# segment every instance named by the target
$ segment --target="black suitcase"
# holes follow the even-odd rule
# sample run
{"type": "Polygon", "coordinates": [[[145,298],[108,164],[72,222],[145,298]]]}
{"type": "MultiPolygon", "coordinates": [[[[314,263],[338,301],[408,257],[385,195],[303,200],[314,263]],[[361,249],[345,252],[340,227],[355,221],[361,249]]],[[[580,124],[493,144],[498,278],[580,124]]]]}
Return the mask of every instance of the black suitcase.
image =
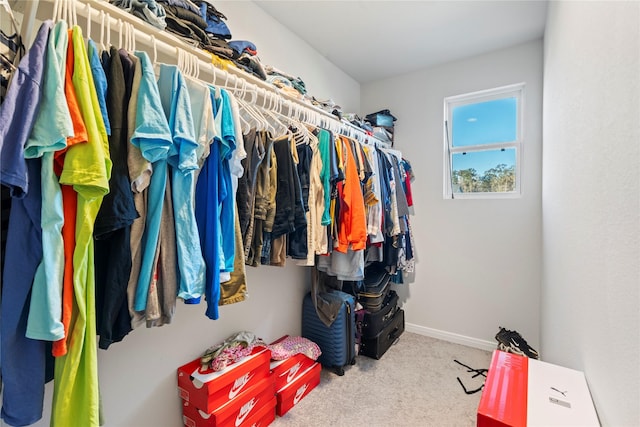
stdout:
{"type": "Polygon", "coordinates": [[[359,326],[362,337],[371,338],[377,335],[389,324],[398,308],[398,295],[394,290],[390,290],[384,302],[383,306],[380,310],[373,312],[367,310],[363,310],[362,320],[359,326]]]}
{"type": "Polygon", "coordinates": [[[364,279],[359,287],[357,294],[358,301],[367,311],[374,312],[380,310],[390,289],[391,282],[390,281],[391,276],[389,274],[381,263],[375,263],[365,268],[365,274],[364,279]]]}
{"type": "Polygon", "coordinates": [[[326,326],[318,316],[310,292],[304,298],[302,316],[302,336],[316,343],[322,352],[318,360],[323,366],[331,368],[340,376],[344,375],[344,366],[355,363],[356,352],[355,347],[355,300],[353,295],[336,290],[330,292],[342,300],[342,306],[338,315],[330,327],[326,326]]]}
{"type": "Polygon", "coordinates": [[[359,350],[359,354],[376,359],[380,359],[389,348],[393,344],[398,340],[400,336],[404,331],[405,327],[404,318],[404,310],[398,309],[390,323],[377,335],[375,337],[369,338],[362,337],[359,350]]]}

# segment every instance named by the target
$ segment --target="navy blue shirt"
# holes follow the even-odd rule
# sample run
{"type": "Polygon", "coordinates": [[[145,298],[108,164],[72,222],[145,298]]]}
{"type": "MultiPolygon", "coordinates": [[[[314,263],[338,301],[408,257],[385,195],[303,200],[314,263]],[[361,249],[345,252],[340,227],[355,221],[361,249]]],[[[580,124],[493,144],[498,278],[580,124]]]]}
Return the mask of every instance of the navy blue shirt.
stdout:
{"type": "Polygon", "coordinates": [[[20,63],[0,111],[0,155],[2,159],[0,171],[0,182],[11,189],[13,199],[9,222],[1,304],[2,321],[0,331],[0,354],[3,394],[1,417],[8,425],[27,425],[35,423],[42,417],[45,377],[46,353],[45,342],[25,337],[29,309],[31,288],[36,269],[42,258],[40,159],[24,160],[24,147],[37,116],[49,32],[54,24],[49,19],[42,24],[30,49],[20,63]]]}

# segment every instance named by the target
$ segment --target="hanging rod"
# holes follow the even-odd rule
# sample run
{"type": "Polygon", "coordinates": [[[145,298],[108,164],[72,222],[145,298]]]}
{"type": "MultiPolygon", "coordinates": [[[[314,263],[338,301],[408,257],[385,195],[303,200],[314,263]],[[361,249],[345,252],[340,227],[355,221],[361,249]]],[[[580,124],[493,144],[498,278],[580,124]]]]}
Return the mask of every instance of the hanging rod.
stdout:
{"type": "MultiPolygon", "coordinates": [[[[106,20],[109,41],[111,32],[115,32],[122,39],[122,30],[128,24],[133,30],[133,40],[136,45],[142,44],[152,49],[154,57],[159,53],[175,61],[185,52],[197,69],[197,74],[204,73],[210,77],[209,83],[223,85],[242,92],[240,96],[256,95],[263,102],[257,102],[264,108],[271,107],[286,115],[299,118],[304,117],[307,121],[330,130],[359,140],[366,143],[373,142],[376,146],[389,147],[388,143],[368,134],[360,128],[346,121],[339,120],[331,113],[280,91],[274,86],[234,66],[221,67],[214,59],[215,55],[190,45],[171,33],[156,28],[124,10],[117,7],[104,0],[57,0],[65,4],[69,3],[77,16],[83,18],[88,25],[79,24],[88,32],[91,20],[97,28],[102,29],[102,18],[106,20]]],[[[54,0],[34,0],[25,2],[22,32],[26,41],[30,41],[29,36],[34,33],[35,16],[42,20],[54,17],[54,0]]],[[[88,39],[93,34],[84,34],[88,39]]],[[[253,101],[259,100],[254,97],[253,101]]]]}

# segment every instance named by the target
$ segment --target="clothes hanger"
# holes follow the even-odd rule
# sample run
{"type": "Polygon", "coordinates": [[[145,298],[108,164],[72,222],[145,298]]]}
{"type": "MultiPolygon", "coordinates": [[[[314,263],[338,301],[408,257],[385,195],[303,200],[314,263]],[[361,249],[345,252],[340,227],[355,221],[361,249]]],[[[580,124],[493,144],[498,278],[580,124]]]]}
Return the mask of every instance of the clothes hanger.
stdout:
{"type": "Polygon", "coordinates": [[[137,46],[136,45],[136,33],[135,28],[133,24],[130,24],[132,35],[131,41],[132,43],[130,52],[135,52],[137,46]]]}
{"type": "Polygon", "coordinates": [[[263,118],[263,121],[265,125],[265,130],[269,132],[275,137],[277,132],[274,123],[273,118],[268,115],[268,111],[272,104],[271,93],[265,89],[264,92],[263,105],[259,109],[260,114],[263,118]],[[267,107],[267,100],[270,103],[267,107]]]}
{"type": "Polygon", "coordinates": [[[92,11],[90,3],[87,3],[85,7],[86,11],[87,9],[86,16],[87,14],[86,33],[85,35],[88,41],[91,39],[91,29],[92,19],[91,14],[92,16],[92,11]]]}
{"type": "Polygon", "coordinates": [[[100,20],[101,24],[100,35],[100,42],[101,50],[103,51],[107,50],[107,48],[104,41],[105,25],[105,20],[106,14],[101,9],[100,14],[100,20]]]}
{"type": "Polygon", "coordinates": [[[276,116],[276,112],[278,107],[278,99],[276,98],[276,94],[269,92],[270,96],[270,101],[269,108],[265,110],[266,115],[265,116],[274,130],[274,135],[280,136],[289,133],[289,128],[276,116]]]}
{"type": "Polygon", "coordinates": [[[111,16],[107,12],[106,17],[106,25],[107,23],[106,32],[106,49],[109,49],[111,46],[111,16]]]}
{"type": "Polygon", "coordinates": [[[153,57],[152,59],[154,66],[157,62],[157,44],[155,36],[152,34],[150,37],[153,50],[153,57]]]}
{"type": "Polygon", "coordinates": [[[77,25],[76,1],[67,0],[61,0],[61,14],[62,20],[66,21],[71,29],[77,25]]]}
{"type": "Polygon", "coordinates": [[[194,54],[192,54],[193,59],[194,71],[194,75],[195,79],[199,80],[200,72],[200,61],[196,55],[194,54]]]}
{"type": "Polygon", "coordinates": [[[118,48],[122,48],[123,46],[122,40],[123,34],[123,23],[121,19],[119,17],[118,20],[118,48]]]}
{"type": "MultiPolygon", "coordinates": [[[[240,115],[241,119],[246,121],[248,127],[247,132],[252,128],[254,128],[259,131],[264,129],[265,127],[264,119],[261,114],[258,113],[257,110],[244,99],[244,96],[240,97],[236,97],[240,111],[240,115]]],[[[257,93],[257,86],[256,91],[257,93]]]]}
{"type": "Polygon", "coordinates": [[[236,103],[237,101],[239,111],[238,112],[238,116],[240,120],[240,126],[243,134],[245,134],[249,132],[252,128],[253,127],[251,122],[242,114],[244,109],[243,102],[240,98],[236,97],[236,103]]]}

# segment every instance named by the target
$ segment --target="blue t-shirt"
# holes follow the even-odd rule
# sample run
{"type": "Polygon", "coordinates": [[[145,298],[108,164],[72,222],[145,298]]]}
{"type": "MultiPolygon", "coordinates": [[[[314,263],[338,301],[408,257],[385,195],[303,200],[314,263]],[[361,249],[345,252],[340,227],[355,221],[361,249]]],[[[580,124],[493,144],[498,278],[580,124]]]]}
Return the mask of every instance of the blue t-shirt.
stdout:
{"type": "Polygon", "coordinates": [[[2,419],[9,425],[29,425],[39,420],[42,416],[45,376],[45,342],[25,338],[29,304],[28,297],[37,266],[42,258],[41,224],[40,159],[25,160],[23,154],[25,145],[38,111],[48,36],[54,22],[49,20],[44,22],[39,29],[32,46],[20,63],[0,111],[0,183],[9,187],[14,197],[10,214],[0,310],[2,314],[0,325],[0,366],[3,384],[2,419]]]}
{"type": "MultiPolygon", "coordinates": [[[[220,161],[219,155],[218,138],[215,138],[212,144],[210,154],[205,160],[197,181],[195,196],[195,213],[201,245],[206,266],[205,294],[207,305],[206,316],[215,321],[219,316],[218,304],[220,296],[220,240],[218,198],[219,186],[218,182],[220,161]]],[[[211,97],[215,116],[217,112],[217,104],[215,98],[215,90],[211,87],[211,97]]],[[[185,301],[193,303],[197,301],[185,301]]]]}
{"type": "Polygon", "coordinates": [[[90,65],[100,109],[107,135],[111,136],[110,122],[108,116],[108,112],[106,104],[107,82],[105,71],[100,60],[97,47],[94,41],[90,39],[88,42],[88,47],[87,52],[89,57],[90,65]]]}
{"type": "Polygon", "coordinates": [[[195,172],[198,168],[198,145],[195,133],[189,93],[183,76],[176,66],[161,64],[158,86],[165,114],[169,119],[169,124],[173,137],[173,144],[169,152],[168,162],[171,170],[172,200],[173,204],[179,276],[179,285],[178,296],[186,300],[199,297],[204,293],[205,273],[206,269],[199,240],[194,208],[195,172]]]}
{"type": "Polygon", "coordinates": [[[67,137],[74,136],[74,129],[64,91],[68,39],[66,22],[61,21],[56,24],[49,37],[40,105],[40,109],[25,148],[25,158],[42,157],[41,168],[42,208],[41,214],[43,258],[36,272],[32,289],[30,309],[26,334],[28,338],[55,341],[64,337],[64,328],[61,320],[62,314],[62,293],[64,266],[64,245],[62,235],[62,228],[64,224],[62,193],[57,177],[54,172],[54,153],[65,148],[67,137]]]}
{"type": "Polygon", "coordinates": [[[225,90],[220,90],[220,97],[218,105],[220,110],[217,115],[221,121],[220,126],[221,134],[219,140],[221,166],[219,170],[219,199],[221,243],[222,253],[224,255],[223,263],[220,267],[221,272],[231,272],[234,270],[235,248],[235,204],[230,167],[230,162],[233,152],[236,148],[235,133],[235,128],[229,96],[225,90]]]}
{"type": "Polygon", "coordinates": [[[172,144],[172,138],[166,117],[163,110],[152,63],[146,52],[135,52],[135,56],[139,58],[142,74],[138,95],[135,130],[131,138],[131,143],[141,150],[143,157],[152,163],[160,159],[165,159],[172,144]]]}
{"type": "Polygon", "coordinates": [[[152,278],[156,249],[158,244],[167,178],[167,156],[172,145],[172,138],[167,119],[164,113],[160,96],[151,61],[145,52],[136,52],[135,55],[139,58],[142,71],[142,76],[138,93],[138,99],[136,117],[136,127],[130,142],[140,149],[144,158],[152,162],[153,172],[147,192],[147,215],[145,229],[142,239],[142,258],[140,271],[134,299],[134,311],[142,311],[146,309],[149,288],[152,278]]]}

